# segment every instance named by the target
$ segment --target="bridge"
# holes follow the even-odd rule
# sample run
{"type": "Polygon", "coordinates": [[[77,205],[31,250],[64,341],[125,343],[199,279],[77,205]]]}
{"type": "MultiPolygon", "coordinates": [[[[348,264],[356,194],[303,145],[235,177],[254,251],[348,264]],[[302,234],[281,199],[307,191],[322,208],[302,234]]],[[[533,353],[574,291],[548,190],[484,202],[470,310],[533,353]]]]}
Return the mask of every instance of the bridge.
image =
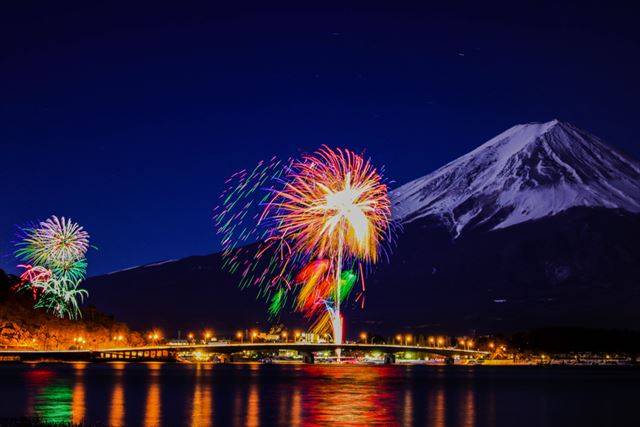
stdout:
{"type": "Polygon", "coordinates": [[[26,361],[49,360],[80,361],[139,361],[158,360],[177,361],[179,353],[196,352],[209,353],[221,355],[223,361],[231,361],[233,355],[249,351],[258,352],[266,352],[284,350],[295,351],[302,355],[304,363],[314,363],[315,358],[314,353],[324,351],[334,351],[338,349],[348,352],[378,352],[385,355],[384,359],[385,363],[395,363],[396,354],[409,352],[413,353],[443,356],[447,361],[452,361],[454,356],[480,357],[489,354],[488,352],[455,348],[417,346],[389,344],[371,344],[349,343],[338,345],[332,343],[282,342],[261,342],[257,343],[219,343],[147,346],[143,347],[124,347],[89,350],[67,350],[51,351],[25,350],[12,350],[0,351],[0,360],[15,360],[26,361]]]}

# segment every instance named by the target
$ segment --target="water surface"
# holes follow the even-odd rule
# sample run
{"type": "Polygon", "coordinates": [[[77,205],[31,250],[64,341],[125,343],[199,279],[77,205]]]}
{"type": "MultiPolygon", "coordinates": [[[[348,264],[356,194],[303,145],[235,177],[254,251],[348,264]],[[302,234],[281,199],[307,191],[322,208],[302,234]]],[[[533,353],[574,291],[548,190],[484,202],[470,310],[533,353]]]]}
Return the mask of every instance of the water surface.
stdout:
{"type": "Polygon", "coordinates": [[[0,364],[0,418],[36,416],[55,422],[86,422],[117,426],[337,426],[341,425],[462,427],[485,426],[640,426],[640,369],[620,367],[544,367],[295,365],[232,364],[224,365],[194,364],[132,363],[88,364],[0,364]]]}

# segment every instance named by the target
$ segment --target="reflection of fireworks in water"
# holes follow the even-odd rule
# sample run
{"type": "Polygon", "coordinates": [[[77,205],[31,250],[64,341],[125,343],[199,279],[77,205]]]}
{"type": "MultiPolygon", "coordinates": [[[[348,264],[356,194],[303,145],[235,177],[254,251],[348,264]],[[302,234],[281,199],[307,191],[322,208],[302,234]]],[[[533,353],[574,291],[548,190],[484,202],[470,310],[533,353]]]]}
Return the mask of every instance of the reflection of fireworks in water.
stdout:
{"type": "Polygon", "coordinates": [[[74,318],[81,314],[78,303],[78,299],[82,300],[87,294],[86,290],[79,288],[79,284],[85,278],[87,263],[84,257],[89,245],[89,235],[81,226],[68,219],[53,216],[45,221],[40,222],[38,226],[21,228],[21,239],[17,244],[16,256],[29,264],[18,266],[25,269],[21,277],[20,290],[31,289],[36,300],[34,308],[44,308],[60,317],[68,316],[74,318]]]}
{"type": "Polygon", "coordinates": [[[386,185],[382,177],[368,161],[348,150],[333,150],[324,146],[315,153],[285,164],[275,161],[260,164],[250,173],[241,170],[226,182],[230,185],[222,195],[224,207],[217,212],[216,223],[222,237],[225,266],[233,271],[241,270],[241,286],[256,285],[260,287],[260,295],[270,299],[269,311],[273,315],[279,313],[293,293],[294,308],[316,319],[314,329],[318,332],[332,328],[335,342],[342,343],[342,320],[339,306],[348,298],[359,273],[364,292],[363,265],[377,263],[382,246],[390,240],[390,204],[386,185]],[[253,227],[247,223],[247,218],[258,219],[258,227],[253,227]],[[261,198],[255,195],[257,189],[267,190],[261,198]],[[254,204],[256,199],[264,207],[259,210],[254,204]],[[257,245],[240,247],[254,241],[260,241],[257,245]],[[345,265],[351,269],[343,271],[345,265]],[[255,214],[248,217],[250,210],[255,214]]]}

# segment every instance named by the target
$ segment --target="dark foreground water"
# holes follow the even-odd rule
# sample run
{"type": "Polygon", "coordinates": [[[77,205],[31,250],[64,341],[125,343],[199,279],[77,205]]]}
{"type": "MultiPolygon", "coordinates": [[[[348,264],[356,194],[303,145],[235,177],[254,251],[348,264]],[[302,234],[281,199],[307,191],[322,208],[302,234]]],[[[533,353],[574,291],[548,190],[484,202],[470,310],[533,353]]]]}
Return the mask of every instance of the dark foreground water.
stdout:
{"type": "Polygon", "coordinates": [[[305,365],[265,365],[255,364],[199,365],[113,363],[109,364],[22,364],[0,365],[0,419],[35,415],[49,421],[97,423],[118,426],[271,426],[354,425],[487,426],[640,426],[640,369],[619,367],[508,367],[305,365]]]}

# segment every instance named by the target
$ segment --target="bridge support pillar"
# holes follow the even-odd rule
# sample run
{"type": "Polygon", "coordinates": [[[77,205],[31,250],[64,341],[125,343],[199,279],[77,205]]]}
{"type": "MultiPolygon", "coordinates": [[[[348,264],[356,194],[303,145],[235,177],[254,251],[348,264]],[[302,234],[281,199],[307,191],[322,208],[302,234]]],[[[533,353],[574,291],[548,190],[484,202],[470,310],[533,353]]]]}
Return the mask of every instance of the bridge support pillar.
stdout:
{"type": "Polygon", "coordinates": [[[303,363],[308,364],[314,364],[315,360],[314,355],[312,352],[302,352],[303,359],[303,363]]]}
{"type": "Polygon", "coordinates": [[[445,364],[448,365],[453,365],[454,363],[454,358],[452,356],[449,356],[445,357],[445,364]]]}
{"type": "Polygon", "coordinates": [[[396,362],[396,358],[395,354],[391,353],[388,353],[384,355],[384,364],[395,364],[396,362]]]}

